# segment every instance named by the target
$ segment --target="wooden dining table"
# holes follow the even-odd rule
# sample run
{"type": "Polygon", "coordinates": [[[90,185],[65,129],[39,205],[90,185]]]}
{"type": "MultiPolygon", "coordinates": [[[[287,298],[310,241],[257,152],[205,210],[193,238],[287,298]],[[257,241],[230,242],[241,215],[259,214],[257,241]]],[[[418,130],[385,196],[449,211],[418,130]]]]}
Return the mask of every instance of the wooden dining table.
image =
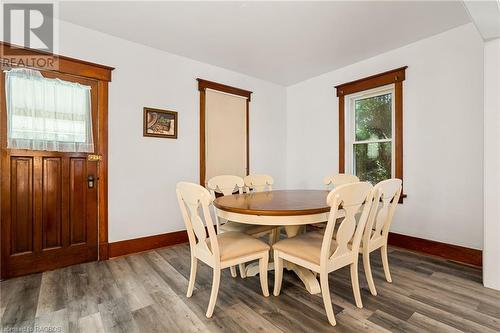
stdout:
{"type": "MultiPolygon", "coordinates": [[[[328,190],[276,190],[264,192],[254,192],[224,196],[218,198],[214,200],[217,215],[221,218],[230,221],[247,224],[277,226],[283,226],[288,237],[295,237],[304,225],[318,223],[327,221],[330,209],[326,202],[328,190]]],[[[320,285],[313,272],[305,268],[285,262],[285,268],[294,272],[300,279],[308,291],[312,294],[320,293],[320,285]]],[[[248,268],[247,275],[251,276],[258,273],[258,269],[248,268]]],[[[274,267],[271,262],[270,267],[274,267]]]]}

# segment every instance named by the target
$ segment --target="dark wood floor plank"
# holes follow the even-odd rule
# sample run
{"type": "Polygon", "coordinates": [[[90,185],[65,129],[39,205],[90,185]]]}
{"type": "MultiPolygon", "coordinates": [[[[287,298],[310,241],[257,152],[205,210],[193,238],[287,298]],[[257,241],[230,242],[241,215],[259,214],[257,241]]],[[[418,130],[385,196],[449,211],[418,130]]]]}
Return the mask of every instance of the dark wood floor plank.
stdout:
{"type": "MultiPolygon", "coordinates": [[[[167,258],[170,256],[160,256],[156,251],[152,251],[146,254],[145,258],[152,266],[163,280],[166,281],[174,293],[181,299],[191,312],[195,314],[199,321],[203,323],[210,332],[232,332],[232,329],[240,326],[233,319],[222,316],[214,316],[208,321],[205,316],[210,293],[210,286],[200,287],[195,289],[191,298],[187,298],[186,295],[188,281],[184,275],[182,274],[167,261],[163,258],[167,258]]],[[[223,312],[222,305],[228,304],[224,297],[225,291],[220,289],[218,300],[216,304],[215,311],[219,312],[223,312]]],[[[169,298],[162,296],[163,304],[170,302],[169,298]]],[[[161,303],[158,299],[158,294],[152,295],[160,305],[161,303]]],[[[194,317],[187,320],[196,322],[194,317]]],[[[199,266],[199,274],[201,275],[199,266]]],[[[187,324],[190,322],[185,323],[180,324],[187,324]]]]}
{"type": "Polygon", "coordinates": [[[64,308],[67,298],[67,289],[63,287],[66,285],[64,270],[52,270],[44,273],[42,277],[37,309],[36,316],[39,317],[64,308]]]}
{"type": "Polygon", "coordinates": [[[122,297],[123,296],[106,262],[102,261],[92,262],[84,264],[84,268],[86,271],[89,278],[89,288],[88,292],[92,294],[96,302],[100,304],[104,302],[108,302],[122,297]]]}
{"type": "Polygon", "coordinates": [[[45,313],[35,319],[34,325],[37,329],[37,331],[42,332],[70,332],[68,317],[67,309],[64,308],[59,310],[51,312],[45,313]]]}
{"type": "Polygon", "coordinates": [[[159,309],[157,310],[161,316],[161,320],[164,321],[170,332],[194,333],[197,332],[208,332],[209,330],[205,324],[178,296],[169,291],[160,291],[152,294],[152,297],[159,309]],[[178,319],[182,317],[182,321],[178,319]]]}
{"type": "Polygon", "coordinates": [[[367,319],[371,322],[392,332],[399,333],[421,333],[423,330],[407,322],[390,315],[379,310],[377,310],[367,319]]]}
{"type": "Polygon", "coordinates": [[[145,287],[141,282],[140,277],[135,274],[124,256],[120,258],[112,259],[107,261],[108,266],[114,278],[121,293],[126,300],[129,307],[133,311],[152,304],[154,303],[145,287]]]}
{"type": "MultiPolygon", "coordinates": [[[[93,262],[0,282],[0,311],[2,327],[28,331],[38,327],[58,327],[69,332],[253,332],[257,331],[274,332],[442,332],[447,333],[468,332],[485,333],[500,332],[500,292],[485,288],[481,284],[481,271],[475,268],[394,248],[388,249],[393,283],[386,283],[379,252],[372,253],[371,261],[378,297],[370,294],[361,263],[359,268],[360,284],[364,307],[360,310],[355,304],[351,285],[349,268],[343,268],[328,275],[337,327],[328,324],[321,295],[311,295],[304,288],[301,281],[291,272],[285,271],[281,295],[266,297],[262,295],[259,277],[232,278],[228,269],[223,271],[215,311],[211,320],[205,317],[212,285],[212,269],[199,261],[194,293],[190,299],[186,297],[190,266],[190,247],[184,244],[114,259],[104,262],[93,262]]],[[[271,293],[274,285],[274,272],[270,271],[268,276],[271,293]]]]}
{"type": "Polygon", "coordinates": [[[127,299],[123,298],[99,304],[99,311],[102,320],[103,326],[106,332],[115,333],[128,332],[132,333],[141,332],[137,326],[133,318],[131,310],[127,301],[127,299]]]}
{"type": "Polygon", "coordinates": [[[463,331],[457,329],[440,322],[432,319],[417,312],[412,315],[412,316],[407,323],[419,328],[421,332],[452,333],[459,333],[463,331]]]}
{"type": "Polygon", "coordinates": [[[418,294],[414,294],[410,296],[411,298],[427,304],[431,306],[456,315],[463,318],[495,330],[500,328],[500,319],[486,315],[482,313],[476,311],[472,312],[470,308],[459,305],[452,301],[445,300],[441,297],[430,294],[424,295],[418,294]]]}
{"type": "Polygon", "coordinates": [[[63,271],[65,274],[65,295],[66,299],[65,304],[65,308],[67,309],[69,330],[73,331],[78,329],[78,322],[80,318],[99,312],[97,299],[94,296],[89,276],[83,265],[80,264],[64,268],[63,271]]]}
{"type": "Polygon", "coordinates": [[[1,323],[2,327],[9,328],[28,322],[30,326],[32,321],[35,319],[42,276],[42,274],[33,274],[24,277],[16,278],[14,281],[19,284],[16,294],[10,296],[6,308],[2,316],[1,323]]]}
{"type": "Polygon", "coordinates": [[[170,332],[175,332],[167,325],[166,321],[163,321],[159,312],[162,312],[157,310],[157,305],[153,304],[143,308],[133,311],[133,316],[135,323],[138,327],[141,332],[159,333],[170,332]]]}
{"type": "Polygon", "coordinates": [[[483,333],[491,332],[490,333],[497,331],[456,315],[423,302],[410,298],[401,296],[388,290],[384,290],[384,295],[389,298],[393,299],[397,303],[403,304],[407,307],[413,309],[417,312],[430,318],[443,323],[454,328],[468,332],[483,333]]]}
{"type": "Polygon", "coordinates": [[[238,303],[228,307],[224,310],[224,314],[234,319],[238,323],[240,323],[241,332],[257,332],[276,333],[280,333],[284,332],[267,320],[261,316],[250,307],[243,303],[238,303]]]}
{"type": "Polygon", "coordinates": [[[84,317],[80,318],[78,321],[78,327],[77,332],[80,333],[101,333],[105,332],[100,313],[98,311],[97,313],[84,317]]]}
{"type": "Polygon", "coordinates": [[[349,312],[343,312],[337,316],[337,325],[335,328],[339,330],[339,332],[376,332],[387,333],[391,331],[379,325],[368,320],[361,320],[353,315],[349,312]]]}

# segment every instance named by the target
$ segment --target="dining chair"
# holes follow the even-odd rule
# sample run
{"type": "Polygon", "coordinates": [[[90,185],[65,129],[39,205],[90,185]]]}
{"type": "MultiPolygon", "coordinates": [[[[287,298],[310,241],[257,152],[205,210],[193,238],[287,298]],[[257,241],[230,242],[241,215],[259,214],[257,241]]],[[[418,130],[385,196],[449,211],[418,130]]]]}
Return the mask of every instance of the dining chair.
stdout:
{"type": "MultiPolygon", "coordinates": [[[[214,205],[215,216],[217,228],[217,233],[221,233],[233,231],[240,232],[253,236],[251,237],[259,238],[268,234],[271,241],[274,240],[274,232],[275,228],[271,226],[256,225],[246,224],[229,221],[222,223],[217,213],[217,209],[214,205]]],[[[241,194],[244,192],[245,184],[243,178],[233,175],[220,175],[212,178],[207,182],[207,186],[212,196],[212,200],[216,198],[216,193],[222,194],[224,196],[231,195],[235,192],[241,194]]],[[[240,267],[240,274],[242,278],[246,278],[245,265],[241,263],[240,267]]],[[[234,267],[231,267],[231,275],[236,278],[236,272],[234,267]]]]}
{"type": "Polygon", "coordinates": [[[370,264],[370,253],[381,248],[381,256],[385,277],[388,282],[392,282],[390,273],[387,253],[388,235],[393,218],[402,190],[402,181],[399,179],[387,179],[376,184],[373,190],[373,195],[374,199],[363,237],[360,252],[363,256],[363,264],[366,277],[370,291],[373,296],[377,295],[370,264]]]}
{"type": "Polygon", "coordinates": [[[358,177],[354,175],[342,173],[337,173],[339,174],[334,174],[327,176],[323,178],[323,182],[327,190],[330,190],[332,187],[335,188],[341,185],[352,183],[355,183],[360,181],[358,177]]]}
{"type": "Polygon", "coordinates": [[[255,260],[259,260],[260,276],[260,281],[262,292],[265,297],[269,296],[267,274],[270,246],[262,241],[241,232],[227,232],[220,234],[216,234],[209,208],[212,201],[212,197],[208,190],[197,184],[185,182],[178,182],[176,191],[182,215],[187,230],[191,255],[191,269],[187,293],[187,297],[192,297],[196,276],[198,259],[213,268],[213,280],[209,303],[206,315],[209,319],[213,313],[217,297],[220,281],[221,270],[233,266],[255,260]]]}
{"type": "Polygon", "coordinates": [[[360,244],[364,229],[368,219],[373,196],[372,192],[373,186],[366,181],[338,186],[327,195],[327,204],[331,207],[326,229],[324,234],[317,232],[309,232],[295,237],[282,240],[273,245],[274,252],[275,276],[274,295],[278,296],[281,288],[283,273],[283,260],[301,266],[319,274],[321,290],[324,304],[328,319],[331,325],[336,325],[329,289],[328,277],[329,273],[346,266],[350,266],[351,282],[357,308],[362,308],[362,303],[358,278],[358,256],[360,244]],[[332,240],[333,231],[338,225],[337,238],[332,240]],[[344,216],[339,224],[336,224],[336,219],[343,215],[344,216]],[[345,214],[339,214],[339,205],[345,214]]]}
{"type": "MultiPolygon", "coordinates": [[[[355,183],[360,181],[358,177],[354,175],[347,174],[341,173],[336,174],[332,174],[323,178],[323,182],[325,186],[326,190],[330,190],[334,189],[339,186],[346,184],[355,183]]],[[[317,223],[312,225],[315,228],[322,230],[326,229],[326,222],[317,223]]],[[[335,238],[335,233],[334,236],[335,238]]]]}
{"type": "MultiPolygon", "coordinates": [[[[271,175],[261,174],[252,174],[244,177],[244,181],[247,192],[258,192],[271,191],[273,190],[272,185],[274,184],[274,180],[271,175]]],[[[279,227],[274,227],[272,235],[269,236],[271,245],[279,240],[279,227]]]]}
{"type": "Polygon", "coordinates": [[[247,191],[263,192],[264,191],[272,191],[272,186],[274,182],[273,178],[269,175],[263,174],[252,174],[244,177],[244,182],[247,189],[247,191]]]}

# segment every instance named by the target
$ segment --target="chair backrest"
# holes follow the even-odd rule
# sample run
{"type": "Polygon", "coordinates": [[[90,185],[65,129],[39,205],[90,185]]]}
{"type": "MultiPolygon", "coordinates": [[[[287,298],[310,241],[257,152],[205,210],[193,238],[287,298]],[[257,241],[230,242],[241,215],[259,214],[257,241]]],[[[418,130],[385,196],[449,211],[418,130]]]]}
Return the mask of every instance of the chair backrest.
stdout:
{"type": "Polygon", "coordinates": [[[330,192],[327,197],[327,203],[331,208],[329,217],[325,231],[321,251],[321,265],[326,264],[328,259],[333,259],[352,254],[357,256],[359,249],[362,236],[369,214],[373,199],[372,186],[369,182],[358,182],[349,184],[341,185],[330,192]],[[331,256],[329,256],[333,233],[336,225],[338,226],[336,237],[337,247],[331,256]],[[345,215],[340,223],[336,224],[336,221],[339,217],[339,209],[344,209],[345,215]]]}
{"type": "Polygon", "coordinates": [[[402,180],[394,178],[392,179],[384,180],[375,185],[373,192],[374,199],[368,221],[365,229],[365,233],[363,239],[364,244],[369,244],[366,242],[382,237],[388,237],[389,230],[393,219],[394,213],[400,197],[402,189],[402,180]]]}
{"type": "Polygon", "coordinates": [[[216,235],[209,209],[209,206],[212,201],[212,197],[208,190],[197,184],[185,182],[179,182],[176,187],[177,196],[183,219],[185,223],[188,235],[191,251],[208,251],[208,254],[213,255],[217,258],[220,258],[220,254],[216,235]],[[207,230],[210,241],[210,249],[206,242],[207,238],[207,234],[207,230]]]}
{"type": "Polygon", "coordinates": [[[243,179],[240,177],[232,175],[219,175],[221,176],[216,176],[212,178],[207,182],[207,186],[211,193],[213,198],[215,198],[215,193],[220,193],[224,195],[224,196],[233,194],[236,190],[239,194],[243,193],[244,183],[243,179]]]}
{"type": "Polygon", "coordinates": [[[358,177],[354,175],[346,174],[333,174],[323,178],[323,182],[326,187],[326,189],[330,189],[331,187],[335,188],[342,185],[346,184],[355,183],[360,181],[358,177]]]}
{"type": "Polygon", "coordinates": [[[273,178],[269,175],[263,174],[253,174],[245,177],[244,180],[245,185],[249,191],[259,192],[268,191],[272,191],[272,186],[274,182],[273,178]]]}

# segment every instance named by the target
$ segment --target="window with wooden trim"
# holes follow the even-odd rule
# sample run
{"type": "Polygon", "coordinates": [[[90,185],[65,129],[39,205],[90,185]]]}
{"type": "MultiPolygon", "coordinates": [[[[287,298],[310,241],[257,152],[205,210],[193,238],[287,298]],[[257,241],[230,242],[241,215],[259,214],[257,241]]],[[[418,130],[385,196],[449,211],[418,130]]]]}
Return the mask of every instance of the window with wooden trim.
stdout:
{"type": "Polygon", "coordinates": [[[227,174],[237,175],[243,177],[249,174],[249,107],[252,92],[242,89],[198,78],[198,88],[200,92],[200,185],[205,186],[207,181],[213,176],[227,174]]]}
{"type": "Polygon", "coordinates": [[[339,172],[357,175],[362,181],[368,181],[374,184],[386,179],[393,178],[403,179],[403,141],[402,92],[406,66],[397,69],[340,85],[336,87],[339,100],[339,172]]]}

